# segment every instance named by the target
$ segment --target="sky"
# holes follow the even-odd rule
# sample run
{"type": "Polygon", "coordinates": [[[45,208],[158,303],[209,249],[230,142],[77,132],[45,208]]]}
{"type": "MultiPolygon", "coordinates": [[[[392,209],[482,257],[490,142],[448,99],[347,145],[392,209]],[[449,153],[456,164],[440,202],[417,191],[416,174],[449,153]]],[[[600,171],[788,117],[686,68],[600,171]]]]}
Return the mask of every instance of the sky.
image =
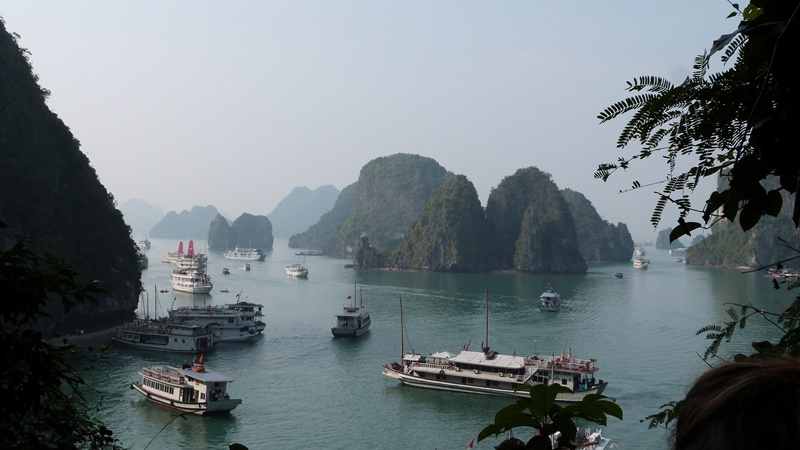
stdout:
{"type": "MultiPolygon", "coordinates": [[[[19,34],[18,44],[30,52],[30,61],[42,87],[52,91],[47,104],[72,130],[103,184],[120,205],[134,198],[177,212],[211,204],[232,220],[244,212],[265,216],[296,187],[332,185],[340,190],[358,180],[361,167],[376,158],[404,152],[430,157],[452,173],[465,175],[475,186],[484,207],[492,188],[521,168],[534,166],[550,174],[557,186],[584,193],[605,221],[626,223],[636,241],[655,240],[657,231],[674,225],[678,213],[668,208],[657,230],[649,223],[659,186],[628,192],[634,179],[646,184],[666,179],[668,167],[659,156],[616,174],[606,183],[592,177],[598,165],[638,152],[639,146],[617,149],[616,140],[628,117],[600,125],[597,115],[611,104],[628,96],[625,82],[644,75],[659,75],[679,84],[691,72],[694,58],[710,47],[714,39],[736,28],[739,20],[726,18],[733,9],[726,0],[620,1],[394,1],[184,1],[29,0],[0,4],[7,31],[19,34]]],[[[700,206],[714,186],[709,179],[691,198],[700,206]]]]}

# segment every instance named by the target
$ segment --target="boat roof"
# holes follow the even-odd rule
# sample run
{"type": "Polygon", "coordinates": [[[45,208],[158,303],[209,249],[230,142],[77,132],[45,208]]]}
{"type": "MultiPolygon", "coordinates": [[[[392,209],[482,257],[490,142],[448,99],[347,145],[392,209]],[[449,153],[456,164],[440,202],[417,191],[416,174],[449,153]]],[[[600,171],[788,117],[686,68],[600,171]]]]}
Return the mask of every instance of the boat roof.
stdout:
{"type": "Polygon", "coordinates": [[[345,307],[342,311],[336,314],[337,317],[356,317],[370,315],[367,311],[360,308],[345,307]]]}
{"type": "Polygon", "coordinates": [[[522,357],[510,355],[506,355],[495,353],[491,359],[487,359],[487,354],[475,351],[462,351],[457,355],[450,359],[453,363],[466,364],[470,364],[502,368],[522,368],[525,364],[525,359],[522,357]]]}
{"type": "Polygon", "coordinates": [[[221,373],[204,368],[204,372],[196,372],[190,367],[186,369],[180,368],[179,372],[183,373],[185,376],[192,377],[201,381],[205,383],[222,382],[232,382],[236,380],[221,373]]]}

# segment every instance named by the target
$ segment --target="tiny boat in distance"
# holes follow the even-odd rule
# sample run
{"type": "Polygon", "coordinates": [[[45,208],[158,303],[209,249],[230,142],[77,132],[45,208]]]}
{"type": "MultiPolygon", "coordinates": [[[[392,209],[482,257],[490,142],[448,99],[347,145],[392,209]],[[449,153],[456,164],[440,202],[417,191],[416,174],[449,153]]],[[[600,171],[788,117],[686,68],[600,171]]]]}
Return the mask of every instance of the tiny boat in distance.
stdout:
{"type": "Polygon", "coordinates": [[[231,399],[227,391],[228,386],[234,379],[220,373],[209,370],[204,367],[201,356],[200,363],[184,364],[180,368],[169,366],[160,366],[146,367],[141,370],[142,381],[132,383],[130,387],[145,396],[151,403],[164,408],[180,412],[202,415],[225,413],[233,410],[242,403],[242,399],[231,399]]]}
{"type": "Polygon", "coordinates": [[[308,269],[301,264],[297,263],[293,263],[286,266],[286,271],[287,275],[291,276],[291,277],[304,278],[308,276],[308,269]]]}
{"type": "Polygon", "coordinates": [[[540,299],[540,304],[539,309],[542,311],[550,311],[555,312],[560,310],[560,294],[557,293],[552,285],[548,283],[546,290],[541,294],[540,299]]]}

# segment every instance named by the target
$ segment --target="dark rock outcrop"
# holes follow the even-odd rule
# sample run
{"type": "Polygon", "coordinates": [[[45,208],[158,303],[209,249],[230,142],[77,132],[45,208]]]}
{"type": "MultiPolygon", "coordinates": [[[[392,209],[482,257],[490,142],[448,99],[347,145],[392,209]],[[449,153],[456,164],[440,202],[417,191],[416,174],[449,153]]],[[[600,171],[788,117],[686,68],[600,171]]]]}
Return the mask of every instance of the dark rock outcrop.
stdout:
{"type": "MultiPolygon", "coordinates": [[[[81,151],[79,142],[67,126],[47,107],[45,100],[49,92],[41,88],[27,58],[27,51],[19,48],[14,37],[6,31],[4,23],[0,20],[0,154],[0,218],[10,226],[0,232],[0,242],[6,247],[14,244],[17,234],[31,239],[31,250],[56,256],[99,283],[107,292],[97,304],[84,303],[65,316],[59,298],[53,298],[47,309],[54,316],[51,323],[39,323],[44,332],[74,330],[76,322],[85,327],[103,325],[104,321],[119,322],[131,315],[138,305],[141,273],[139,268],[135,243],[120,211],[116,209],[114,198],[100,182],[86,155],[81,151]],[[56,323],[63,328],[53,330],[56,323]]],[[[25,298],[9,298],[5,301],[24,302],[25,298]]]]}
{"type": "Polygon", "coordinates": [[[497,268],[530,273],[585,273],[588,267],[578,248],[577,237],[573,220],[565,201],[549,175],[533,167],[518,170],[514,175],[505,178],[490,194],[486,209],[486,216],[493,228],[497,268]]]}
{"type": "Polygon", "coordinates": [[[406,269],[417,269],[437,271],[466,272],[481,272],[491,268],[488,245],[491,240],[491,231],[473,184],[464,175],[457,175],[444,183],[434,194],[421,215],[402,244],[392,253],[391,266],[406,269]]]}
{"type": "Polygon", "coordinates": [[[585,261],[602,262],[621,262],[630,261],[634,250],[634,242],[627,227],[624,223],[612,224],[602,219],[590,201],[581,193],[568,189],[562,189],[561,193],[565,200],[572,216],[575,226],[579,249],[585,261]]]}
{"type": "Polygon", "coordinates": [[[250,248],[255,248],[264,250],[273,248],[274,238],[272,231],[272,225],[270,221],[266,216],[244,213],[239,217],[229,226],[227,220],[219,214],[211,224],[208,236],[208,243],[209,247],[219,249],[228,249],[236,246],[250,248]]]}

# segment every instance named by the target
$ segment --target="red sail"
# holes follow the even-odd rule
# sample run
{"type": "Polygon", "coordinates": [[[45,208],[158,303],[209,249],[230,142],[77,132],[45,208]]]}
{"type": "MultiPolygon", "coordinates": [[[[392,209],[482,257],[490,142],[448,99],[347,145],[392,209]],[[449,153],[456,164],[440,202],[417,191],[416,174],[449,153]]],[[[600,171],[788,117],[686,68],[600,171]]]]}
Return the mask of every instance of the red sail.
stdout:
{"type": "Polygon", "coordinates": [[[188,255],[194,255],[194,251],[193,240],[191,240],[189,241],[188,250],[188,255]]]}
{"type": "Polygon", "coordinates": [[[178,254],[183,254],[183,243],[184,242],[180,241],[178,249],[178,254]]]}

